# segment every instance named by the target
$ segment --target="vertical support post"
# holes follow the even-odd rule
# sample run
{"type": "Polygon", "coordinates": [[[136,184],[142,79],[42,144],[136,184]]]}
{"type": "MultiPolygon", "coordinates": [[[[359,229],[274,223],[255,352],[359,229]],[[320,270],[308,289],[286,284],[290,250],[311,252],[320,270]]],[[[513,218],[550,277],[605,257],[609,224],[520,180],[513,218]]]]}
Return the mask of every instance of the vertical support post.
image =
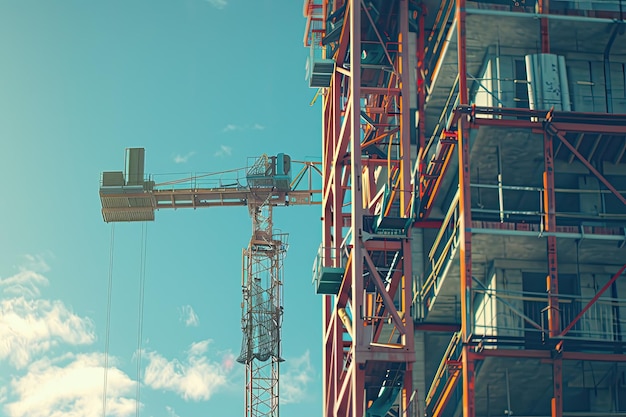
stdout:
{"type": "Polygon", "coordinates": [[[400,417],[412,417],[417,416],[417,413],[409,414],[413,407],[417,407],[418,400],[413,398],[413,378],[412,373],[413,363],[406,363],[406,371],[404,376],[401,404],[402,408],[401,409],[400,417]],[[416,404],[412,404],[412,400],[414,400],[416,404]]]}
{"type": "Polygon", "coordinates": [[[350,95],[348,106],[350,115],[349,140],[351,191],[351,251],[352,263],[350,268],[352,285],[351,304],[353,315],[353,339],[352,350],[355,361],[352,365],[351,398],[351,416],[358,417],[364,416],[365,410],[365,373],[362,367],[365,363],[359,363],[360,353],[365,352],[367,348],[363,330],[363,319],[360,312],[364,311],[362,293],[364,287],[363,280],[364,247],[361,240],[363,223],[362,174],[362,166],[360,132],[361,94],[361,0],[350,0],[350,81],[349,85],[350,95]]]}
{"type": "MultiPolygon", "coordinates": [[[[327,94],[323,96],[322,121],[323,189],[322,212],[322,239],[324,262],[324,266],[342,267],[341,244],[343,238],[343,213],[341,209],[344,196],[341,180],[342,166],[337,163],[337,150],[341,127],[341,85],[342,75],[335,70],[327,94]]],[[[323,298],[323,335],[324,339],[323,372],[323,416],[330,417],[334,415],[338,396],[340,375],[343,368],[343,348],[340,343],[342,338],[341,323],[337,319],[332,296],[326,294],[323,298]]],[[[326,16],[327,2],[323,3],[324,16],[326,16]]]]}
{"type": "Polygon", "coordinates": [[[409,54],[414,52],[409,50],[408,0],[400,0],[400,18],[399,22],[400,26],[400,32],[398,37],[399,47],[399,60],[401,89],[400,104],[400,142],[399,146],[400,168],[400,204],[402,217],[408,216],[410,212],[412,190],[411,186],[410,129],[410,103],[411,99],[410,94],[410,63],[409,54]]]}
{"type": "Polygon", "coordinates": [[[562,417],[563,413],[562,392],[562,385],[563,381],[562,372],[562,358],[557,358],[553,360],[553,389],[554,395],[551,401],[551,417],[562,417]]]}
{"type": "Polygon", "coordinates": [[[322,316],[323,320],[322,325],[322,333],[324,346],[322,358],[323,362],[322,371],[322,415],[325,417],[330,416],[330,410],[332,410],[334,405],[332,401],[335,397],[332,391],[334,390],[333,383],[335,376],[334,368],[332,368],[332,359],[334,351],[332,348],[333,338],[327,338],[326,336],[331,326],[330,318],[332,313],[332,307],[329,296],[324,296],[322,300],[322,316]]]}
{"type": "Polygon", "coordinates": [[[365,403],[365,372],[362,368],[363,364],[353,363],[353,377],[351,382],[352,386],[352,402],[351,406],[352,412],[345,417],[365,417],[366,404],[365,403]]]}
{"type": "MultiPolygon", "coordinates": [[[[412,88],[409,84],[411,79],[410,55],[417,52],[409,49],[409,11],[408,0],[401,0],[399,7],[400,22],[399,45],[401,89],[402,91],[401,101],[400,132],[400,173],[402,181],[400,195],[401,217],[410,217],[412,204],[411,165],[411,131],[414,127],[410,126],[411,116],[411,100],[410,93],[412,88]]],[[[402,241],[402,265],[403,275],[401,279],[401,309],[405,323],[412,322],[411,308],[412,296],[412,281],[413,277],[410,238],[410,229],[407,233],[408,239],[402,241]]],[[[400,407],[403,412],[409,409],[413,386],[412,362],[406,360],[400,407]]],[[[413,332],[414,326],[408,325],[406,329],[406,333],[403,337],[403,342],[408,352],[414,352],[414,337],[413,332]]],[[[423,32],[423,28],[419,29],[423,32]]]]}
{"type": "MultiPolygon", "coordinates": [[[[550,53],[549,23],[549,19],[546,17],[542,17],[540,20],[541,49],[542,53],[550,53]]],[[[546,15],[549,13],[549,0],[538,0],[538,8],[539,14],[546,15]]]]}
{"type": "Polygon", "coordinates": [[[425,31],[424,26],[425,22],[424,11],[421,11],[419,17],[417,43],[417,83],[418,105],[418,116],[417,120],[418,136],[418,152],[425,147],[426,126],[425,125],[425,74],[424,62],[425,56],[425,31]]]}
{"type": "MultiPolygon", "coordinates": [[[[331,251],[331,247],[333,231],[332,220],[332,192],[334,185],[329,178],[331,171],[327,168],[332,165],[333,149],[332,142],[330,133],[326,124],[333,122],[333,118],[329,117],[333,109],[333,102],[331,97],[337,84],[331,81],[330,94],[324,97],[322,101],[322,161],[324,185],[322,204],[322,253],[324,265],[331,265],[332,260],[331,251]]],[[[329,410],[332,410],[332,400],[334,397],[331,393],[332,385],[335,375],[331,367],[331,359],[333,352],[331,345],[333,339],[327,337],[331,325],[332,309],[331,296],[323,296],[322,301],[322,333],[324,346],[322,359],[323,361],[322,374],[323,416],[329,416],[329,410]]],[[[334,74],[333,81],[337,79],[336,74],[334,74]]]]}
{"type": "MultiPolygon", "coordinates": [[[[550,337],[556,337],[560,332],[560,322],[558,292],[557,242],[556,237],[552,235],[547,237],[547,252],[548,270],[547,281],[548,303],[548,332],[550,337]]],[[[544,202],[544,227],[545,231],[553,233],[556,231],[554,176],[553,138],[550,134],[544,133],[544,171],[543,178],[544,194],[543,198],[544,202]]]]}
{"type": "MultiPolygon", "coordinates": [[[[548,302],[548,331],[550,338],[557,337],[560,333],[560,319],[558,293],[558,275],[557,252],[557,242],[556,237],[552,235],[547,237],[547,246],[548,268],[547,282],[548,302]]],[[[556,219],[555,215],[556,211],[555,198],[553,146],[553,136],[544,132],[544,171],[543,178],[544,194],[543,198],[544,202],[544,225],[545,231],[554,233],[556,229],[556,219]]],[[[553,382],[552,417],[562,417],[562,372],[561,359],[555,359],[553,362],[553,382]]]]}
{"type": "MultiPolygon", "coordinates": [[[[413,297],[412,291],[413,287],[412,278],[413,280],[413,260],[411,254],[411,240],[408,239],[402,242],[403,266],[404,274],[402,278],[401,288],[402,294],[402,304],[401,308],[404,313],[404,317],[405,323],[413,323],[413,318],[411,311],[411,305],[413,297]]],[[[402,407],[403,410],[409,410],[411,399],[413,392],[413,363],[408,360],[405,364],[406,368],[404,377],[402,407]]],[[[406,328],[406,334],[403,336],[405,348],[409,352],[415,352],[414,326],[409,324],[406,328]]],[[[414,360],[414,354],[412,359],[414,360]]]]}
{"type": "MultiPolygon", "coordinates": [[[[464,344],[462,361],[463,385],[463,417],[475,417],[474,390],[474,362],[470,355],[469,346],[465,343],[469,340],[471,333],[471,298],[472,276],[471,247],[471,210],[469,128],[467,118],[463,117],[459,120],[458,133],[459,181],[460,194],[459,207],[460,265],[461,323],[462,340],[464,344]]],[[[459,105],[468,105],[469,101],[467,85],[466,41],[466,5],[465,0],[457,0],[456,9],[458,53],[459,99],[459,105]]]]}

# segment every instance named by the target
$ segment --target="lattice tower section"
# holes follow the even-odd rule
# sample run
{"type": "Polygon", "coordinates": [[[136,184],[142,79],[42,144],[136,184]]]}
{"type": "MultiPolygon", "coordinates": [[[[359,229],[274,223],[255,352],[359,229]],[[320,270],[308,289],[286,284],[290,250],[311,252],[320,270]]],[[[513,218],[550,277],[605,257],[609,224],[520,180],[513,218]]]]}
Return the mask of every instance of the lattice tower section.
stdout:
{"type": "Polygon", "coordinates": [[[253,233],[248,247],[243,250],[243,265],[242,288],[243,293],[242,312],[242,323],[243,337],[241,353],[237,360],[246,366],[245,409],[245,417],[279,417],[279,365],[282,360],[280,356],[281,332],[283,309],[283,263],[287,248],[287,234],[274,233],[272,218],[272,206],[261,200],[257,203],[249,202],[248,206],[253,225],[253,233]]]}

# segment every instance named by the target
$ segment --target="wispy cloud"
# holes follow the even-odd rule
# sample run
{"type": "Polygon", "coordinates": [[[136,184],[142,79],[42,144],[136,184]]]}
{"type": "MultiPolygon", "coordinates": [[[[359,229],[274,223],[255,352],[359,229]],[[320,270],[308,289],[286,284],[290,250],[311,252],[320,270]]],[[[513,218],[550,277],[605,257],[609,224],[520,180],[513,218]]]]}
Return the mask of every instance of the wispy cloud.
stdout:
{"type": "Polygon", "coordinates": [[[5,295],[10,295],[21,296],[29,298],[34,298],[40,296],[40,287],[49,285],[46,277],[38,273],[31,270],[21,270],[20,272],[10,277],[4,279],[0,278],[0,288],[5,295]]]}
{"type": "MultiPolygon", "coordinates": [[[[11,382],[11,398],[4,408],[7,417],[96,417],[102,414],[103,371],[104,355],[97,353],[77,355],[68,354],[56,359],[45,358],[32,363],[24,376],[14,378],[11,382]]],[[[136,401],[133,397],[135,383],[123,372],[116,368],[109,368],[107,375],[107,415],[121,417],[135,415],[136,401]]]]}
{"type": "Polygon", "coordinates": [[[227,124],[222,130],[222,132],[228,132],[244,129],[240,126],[239,126],[232,124],[227,124]]]}
{"type": "Polygon", "coordinates": [[[306,400],[309,389],[309,383],[313,380],[314,372],[310,359],[310,353],[308,350],[300,357],[286,360],[283,370],[285,369],[281,377],[281,400],[284,404],[293,403],[298,403],[306,400]]]}
{"type": "Polygon", "coordinates": [[[254,123],[253,125],[245,125],[227,124],[223,129],[222,127],[222,132],[226,133],[228,132],[237,131],[264,130],[265,128],[266,127],[258,123],[254,123]]]}
{"type": "Polygon", "coordinates": [[[205,0],[214,7],[221,10],[222,9],[224,9],[228,4],[227,0],[205,0]]]}
{"type": "Polygon", "coordinates": [[[179,311],[180,315],[180,321],[184,323],[188,327],[192,326],[196,328],[199,324],[199,318],[193,309],[190,305],[185,305],[180,307],[179,311]]]}
{"type": "Polygon", "coordinates": [[[30,270],[23,270],[14,276],[4,279],[0,279],[0,287],[3,293],[11,297],[0,300],[0,341],[0,360],[7,359],[17,369],[25,367],[32,359],[36,355],[44,353],[60,343],[72,345],[83,345],[93,343],[95,339],[94,326],[91,319],[78,316],[74,313],[62,302],[58,300],[50,300],[38,298],[40,294],[39,286],[48,285],[47,277],[30,270]]]}
{"type": "MultiPolygon", "coordinates": [[[[42,274],[50,268],[41,256],[26,255],[24,265],[17,274],[0,281],[0,362],[15,369],[0,376],[0,415],[10,417],[99,417],[102,412],[102,400],[104,365],[105,361],[102,353],[75,354],[70,351],[74,347],[92,344],[96,339],[93,320],[79,316],[61,301],[42,298],[40,288],[49,285],[49,280],[42,274]],[[56,352],[61,351],[68,352],[60,356],[56,352]]],[[[107,416],[124,417],[135,414],[137,404],[133,397],[135,382],[123,372],[115,367],[116,359],[110,356],[109,361],[107,392],[107,416]]]]}
{"type": "Polygon", "coordinates": [[[178,417],[180,416],[176,413],[174,408],[170,406],[166,406],[165,408],[168,414],[166,414],[170,417],[178,417]]]}
{"type": "Polygon", "coordinates": [[[196,152],[195,151],[191,151],[184,155],[178,154],[174,156],[174,162],[178,164],[182,163],[186,163],[192,156],[196,154],[196,152]]]}
{"type": "MultiPolygon", "coordinates": [[[[0,291],[5,295],[10,295],[23,296],[29,298],[40,297],[40,287],[49,285],[46,277],[42,274],[48,272],[50,268],[42,255],[34,255],[28,254],[24,256],[24,265],[20,266],[18,273],[10,277],[4,279],[0,277],[0,291]]],[[[49,252],[48,257],[53,256],[49,252]]]]}
{"type": "Polygon", "coordinates": [[[41,299],[33,300],[26,300],[24,296],[0,301],[0,341],[0,359],[8,359],[11,364],[18,369],[26,366],[34,356],[44,353],[60,343],[72,345],[84,345],[93,343],[95,339],[92,319],[80,317],[69,310],[62,302],[41,299]]]}
{"type": "MultiPolygon", "coordinates": [[[[24,256],[26,260],[26,265],[24,265],[22,269],[26,269],[42,273],[48,272],[51,269],[45,260],[43,255],[37,255],[27,254],[24,256]]],[[[52,253],[48,251],[44,257],[53,257],[52,253]]]]}
{"type": "Polygon", "coordinates": [[[230,156],[232,153],[232,148],[228,146],[224,145],[220,145],[220,149],[217,151],[216,151],[214,155],[217,157],[219,157],[230,156]]]}
{"type": "Polygon", "coordinates": [[[227,385],[227,375],[229,370],[219,362],[209,359],[206,355],[211,340],[205,340],[191,345],[187,352],[187,356],[183,362],[176,359],[168,360],[156,352],[146,352],[148,363],[144,375],[144,383],[154,389],[160,389],[174,392],[186,400],[200,401],[209,399],[221,388],[227,385]]]}
{"type": "Polygon", "coordinates": [[[5,403],[7,400],[8,387],[6,386],[0,386],[0,404],[5,403]]]}

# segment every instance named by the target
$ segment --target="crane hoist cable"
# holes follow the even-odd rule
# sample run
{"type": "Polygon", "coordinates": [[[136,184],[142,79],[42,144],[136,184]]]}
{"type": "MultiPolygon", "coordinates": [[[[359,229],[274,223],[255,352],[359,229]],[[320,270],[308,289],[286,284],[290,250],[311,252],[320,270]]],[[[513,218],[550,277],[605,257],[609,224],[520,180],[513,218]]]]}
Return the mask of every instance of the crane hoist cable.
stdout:
{"type": "Polygon", "coordinates": [[[140,260],[139,281],[138,319],[137,342],[137,370],[136,393],[136,417],[139,417],[140,407],[141,366],[143,329],[144,303],[146,268],[147,242],[147,233],[148,229],[147,222],[142,222],[141,235],[140,260]]]}
{"type": "Polygon", "coordinates": [[[113,268],[115,232],[115,223],[111,223],[110,246],[109,262],[108,281],[107,297],[106,320],[105,342],[104,357],[104,379],[103,384],[102,407],[102,416],[105,417],[106,413],[108,368],[108,358],[110,335],[111,307],[113,275],[113,268]]]}

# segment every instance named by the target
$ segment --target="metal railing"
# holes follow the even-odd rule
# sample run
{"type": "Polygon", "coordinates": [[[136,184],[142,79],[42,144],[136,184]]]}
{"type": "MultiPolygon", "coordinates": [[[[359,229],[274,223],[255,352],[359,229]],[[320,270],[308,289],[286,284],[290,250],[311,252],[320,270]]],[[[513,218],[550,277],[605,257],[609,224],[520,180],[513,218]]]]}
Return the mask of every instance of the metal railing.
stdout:
{"type": "Polygon", "coordinates": [[[343,251],[341,257],[339,266],[335,266],[336,264],[335,260],[336,258],[334,248],[330,248],[320,245],[312,266],[312,274],[314,283],[319,279],[323,268],[336,268],[341,269],[345,268],[347,261],[347,256],[343,251]],[[329,259],[329,261],[324,261],[325,259],[329,259]],[[328,254],[328,258],[326,258],[327,252],[328,254]]]}
{"type": "MultiPolygon", "coordinates": [[[[472,213],[474,218],[483,220],[518,221],[543,225],[545,213],[543,205],[544,191],[543,187],[474,183],[470,185],[475,194],[472,203],[472,213]],[[526,201],[525,207],[519,207],[519,201],[526,201]]],[[[612,210],[605,204],[605,199],[614,197],[610,190],[603,189],[555,188],[556,208],[557,225],[560,219],[575,218],[590,220],[601,221],[620,219],[626,219],[626,210],[620,204],[615,204],[612,210]],[[602,203],[593,211],[580,209],[572,210],[583,195],[592,196],[597,196],[602,203]],[[577,195],[579,200],[572,200],[572,195],[577,195]]],[[[618,192],[625,194],[624,190],[618,192]]]]}
{"type": "Polygon", "coordinates": [[[424,65],[426,73],[426,85],[430,86],[433,81],[438,63],[442,58],[442,52],[446,45],[446,41],[453,26],[451,23],[453,19],[450,18],[454,16],[455,2],[452,0],[443,0],[434,21],[433,28],[426,41],[426,45],[424,61],[424,65]]]}
{"type": "Polygon", "coordinates": [[[240,168],[216,173],[202,173],[180,174],[175,173],[169,174],[153,174],[150,179],[155,182],[155,186],[162,190],[193,190],[203,188],[207,188],[216,189],[220,188],[229,189],[246,188],[246,176],[245,169],[240,168]]]}
{"type": "Polygon", "coordinates": [[[462,351],[461,332],[456,332],[451,339],[441,362],[437,370],[425,399],[425,415],[430,416],[449,380],[451,376],[449,365],[451,361],[460,361],[462,351]]]}
{"type": "Polygon", "coordinates": [[[427,256],[427,260],[428,264],[425,273],[426,278],[421,289],[415,294],[413,303],[415,318],[421,319],[425,319],[437,293],[441,283],[445,275],[443,272],[445,268],[449,263],[459,242],[458,227],[459,193],[457,192],[444,219],[427,256]]]}
{"type": "MultiPolygon", "coordinates": [[[[524,230],[541,235],[544,231],[545,212],[543,206],[543,195],[544,191],[542,187],[513,186],[498,184],[470,184],[475,193],[472,208],[472,216],[475,221],[492,221],[508,225],[510,230],[524,230]],[[527,206],[516,209],[507,208],[513,204],[509,202],[525,201],[527,206]],[[519,229],[520,225],[526,225],[526,229],[519,229]]],[[[420,288],[415,288],[413,303],[414,318],[420,320],[426,319],[442,284],[446,277],[446,272],[459,244],[459,197],[458,190],[450,204],[449,209],[436,236],[430,246],[431,248],[427,255],[423,281],[420,288]]],[[[609,212],[604,208],[600,208],[599,212],[593,213],[573,210],[556,212],[557,224],[577,224],[575,232],[586,233],[588,228],[581,226],[587,221],[591,221],[598,226],[603,222],[626,219],[626,212],[609,212]]],[[[596,194],[611,197],[611,191],[605,190],[562,189],[555,189],[556,194],[596,194]]],[[[606,238],[617,239],[617,236],[606,236],[606,238]]],[[[619,234],[622,238],[626,239],[625,235],[619,234]]]]}
{"type": "MultiPolygon", "coordinates": [[[[548,296],[544,293],[537,293],[517,291],[497,291],[493,289],[473,289],[474,299],[474,313],[473,334],[477,336],[494,337],[524,337],[531,333],[546,335],[548,331],[547,316],[548,296]]],[[[596,300],[563,338],[599,341],[616,341],[622,338],[623,329],[626,325],[626,299],[621,299],[607,297],[596,300]]],[[[565,295],[558,294],[561,331],[579,315],[583,307],[589,303],[595,294],[585,296],[565,295]]]]}

